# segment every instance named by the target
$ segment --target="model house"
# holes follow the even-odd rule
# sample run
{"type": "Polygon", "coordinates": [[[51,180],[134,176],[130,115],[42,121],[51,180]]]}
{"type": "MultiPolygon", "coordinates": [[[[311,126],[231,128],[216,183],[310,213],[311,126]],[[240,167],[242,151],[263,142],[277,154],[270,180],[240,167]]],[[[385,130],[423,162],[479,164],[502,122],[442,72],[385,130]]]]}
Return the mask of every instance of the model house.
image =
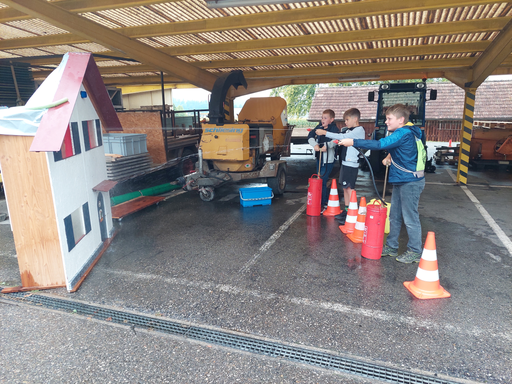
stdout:
{"type": "Polygon", "coordinates": [[[41,289],[65,286],[70,291],[75,290],[106,248],[113,235],[113,228],[109,192],[115,183],[107,180],[105,160],[102,137],[102,127],[108,132],[123,130],[91,54],[67,53],[59,66],[38,89],[24,107],[11,108],[3,116],[0,110],[0,164],[4,181],[5,192],[23,286],[9,290],[41,289]]]}

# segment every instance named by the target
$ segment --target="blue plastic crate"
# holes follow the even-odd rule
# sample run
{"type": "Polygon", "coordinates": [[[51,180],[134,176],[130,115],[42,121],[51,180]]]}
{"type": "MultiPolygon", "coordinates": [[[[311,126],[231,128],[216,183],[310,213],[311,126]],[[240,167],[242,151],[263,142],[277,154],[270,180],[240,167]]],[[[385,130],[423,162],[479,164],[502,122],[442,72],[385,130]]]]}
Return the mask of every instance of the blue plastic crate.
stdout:
{"type": "Polygon", "coordinates": [[[240,204],[244,207],[249,207],[263,205],[271,205],[271,200],[274,196],[270,187],[252,187],[250,188],[239,188],[240,200],[240,204]]]}

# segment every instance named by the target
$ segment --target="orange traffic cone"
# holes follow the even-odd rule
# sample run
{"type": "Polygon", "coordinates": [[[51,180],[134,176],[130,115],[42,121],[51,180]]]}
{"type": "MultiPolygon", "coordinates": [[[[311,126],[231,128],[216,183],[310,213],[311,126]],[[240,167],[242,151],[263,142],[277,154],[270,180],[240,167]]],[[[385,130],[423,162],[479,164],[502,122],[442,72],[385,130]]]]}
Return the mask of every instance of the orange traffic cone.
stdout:
{"type": "Polygon", "coordinates": [[[336,181],[334,178],[332,181],[330,194],[327,207],[325,211],[323,213],[324,216],[335,216],[341,213],[340,206],[336,181]]]}
{"type": "Polygon", "coordinates": [[[448,147],[451,147],[452,145],[452,141],[450,138],[448,145],[448,147]]]}
{"type": "Polygon", "coordinates": [[[357,202],[357,198],[356,191],[352,189],[352,192],[348,210],[347,213],[345,224],[339,226],[340,230],[345,234],[353,232],[357,221],[358,209],[357,202]]]}
{"type": "Polygon", "coordinates": [[[438,267],[434,232],[428,232],[424,248],[417,272],[415,280],[411,282],[406,281],[402,284],[417,298],[422,299],[447,298],[451,296],[440,284],[439,279],[438,267]]]}
{"type": "Polygon", "coordinates": [[[357,243],[363,243],[363,238],[365,226],[366,212],[366,202],[365,197],[361,197],[357,219],[354,229],[353,233],[346,234],[347,236],[352,242],[357,243]]]}

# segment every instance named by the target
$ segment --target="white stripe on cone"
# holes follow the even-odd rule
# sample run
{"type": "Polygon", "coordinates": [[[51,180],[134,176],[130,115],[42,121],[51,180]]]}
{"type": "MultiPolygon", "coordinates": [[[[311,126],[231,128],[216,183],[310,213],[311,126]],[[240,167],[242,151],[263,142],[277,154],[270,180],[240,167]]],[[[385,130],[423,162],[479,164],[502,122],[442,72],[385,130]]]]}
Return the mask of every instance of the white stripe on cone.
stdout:
{"type": "Polygon", "coordinates": [[[424,260],[431,261],[436,261],[437,259],[436,250],[431,250],[423,248],[422,256],[421,256],[424,260]]]}
{"type": "Polygon", "coordinates": [[[347,216],[346,219],[346,223],[356,223],[357,219],[357,216],[347,216]]]}
{"type": "Polygon", "coordinates": [[[365,222],[357,221],[355,227],[356,230],[359,230],[364,231],[365,226],[365,222]]]}
{"type": "Polygon", "coordinates": [[[435,282],[439,280],[439,274],[437,269],[434,271],[429,271],[422,269],[418,267],[417,273],[416,276],[417,278],[423,281],[430,282],[435,282]]]}

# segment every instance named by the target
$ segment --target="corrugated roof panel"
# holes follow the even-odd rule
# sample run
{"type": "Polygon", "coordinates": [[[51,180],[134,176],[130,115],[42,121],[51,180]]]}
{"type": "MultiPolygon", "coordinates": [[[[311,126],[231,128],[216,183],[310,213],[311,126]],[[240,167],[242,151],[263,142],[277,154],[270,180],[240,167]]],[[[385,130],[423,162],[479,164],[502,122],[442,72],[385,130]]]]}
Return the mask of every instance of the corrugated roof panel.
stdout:
{"type": "Polygon", "coordinates": [[[86,13],[82,13],[81,16],[100,25],[113,29],[121,27],[121,25],[120,24],[113,21],[108,20],[101,16],[94,13],[88,12],[86,13]]]}
{"type": "Polygon", "coordinates": [[[109,51],[111,50],[99,44],[90,42],[92,43],[86,43],[74,44],[72,45],[80,49],[91,52],[102,52],[109,51]]]}
{"type": "Polygon", "coordinates": [[[121,59],[117,60],[114,60],[117,62],[121,64],[121,65],[132,66],[142,65],[142,63],[132,60],[126,60],[121,59]]]}
{"type": "Polygon", "coordinates": [[[159,42],[158,39],[154,38],[138,38],[140,39],[135,39],[154,48],[162,48],[164,45],[159,42]]]}
{"type": "Polygon", "coordinates": [[[117,77],[122,78],[126,78],[131,77],[126,74],[103,74],[102,77],[109,78],[115,78],[117,77]]]}
{"type": "MultiPolygon", "coordinates": [[[[127,64],[120,61],[114,60],[103,60],[99,61],[96,61],[97,66],[100,67],[107,67],[124,66],[128,66],[127,64]]],[[[140,65],[140,63],[134,63],[134,65],[140,65]]],[[[122,68],[120,72],[124,71],[122,70],[122,68]]]]}
{"type": "Polygon", "coordinates": [[[186,62],[195,62],[195,60],[187,56],[175,56],[176,58],[186,62]]]}
{"type": "Polygon", "coordinates": [[[248,51],[246,52],[233,52],[232,55],[237,58],[243,59],[246,58],[250,58],[267,57],[274,56],[271,52],[267,51],[248,51]]]}
{"type": "Polygon", "coordinates": [[[150,10],[145,7],[132,7],[128,8],[122,8],[98,11],[94,13],[109,20],[113,20],[125,27],[147,25],[165,23],[169,22],[169,20],[150,10]]]}
{"type": "Polygon", "coordinates": [[[206,55],[190,55],[191,58],[196,60],[197,61],[207,61],[226,60],[231,60],[234,58],[226,54],[210,54],[206,55]]]}
{"type": "Polygon", "coordinates": [[[75,47],[68,45],[60,45],[58,46],[44,47],[44,50],[52,54],[61,54],[63,55],[68,52],[88,52],[84,50],[77,47],[75,47]]]}
{"type": "Polygon", "coordinates": [[[15,58],[19,56],[10,53],[6,51],[0,51],[0,58],[15,58]]]}
{"type": "Polygon", "coordinates": [[[239,41],[247,41],[253,39],[251,35],[247,32],[243,30],[229,30],[222,32],[213,32],[199,33],[195,35],[203,39],[203,44],[204,42],[213,43],[217,43],[239,41]]]}
{"type": "MultiPolygon", "coordinates": [[[[188,1],[170,2],[172,3],[153,4],[151,7],[176,22],[183,21],[197,20],[223,17],[224,15],[229,13],[224,9],[208,9],[204,1],[192,0],[186,0],[188,1]]],[[[232,15],[243,14],[241,13],[236,13],[232,15]]]]}
{"type": "Polygon", "coordinates": [[[314,53],[318,53],[314,47],[299,47],[301,48],[296,48],[280,49],[272,50],[279,56],[283,56],[294,55],[303,54],[314,53]]]}
{"type": "Polygon", "coordinates": [[[60,28],[54,26],[40,19],[29,19],[25,20],[20,20],[4,23],[14,27],[22,31],[30,32],[40,36],[48,35],[63,34],[68,33],[68,32],[60,28]]]}
{"type": "Polygon", "coordinates": [[[19,38],[35,36],[35,34],[30,32],[25,31],[15,28],[12,26],[5,24],[0,24],[0,41],[5,40],[19,38]]]}
{"type": "Polygon", "coordinates": [[[225,67],[225,68],[210,69],[206,70],[209,72],[215,73],[222,72],[230,72],[234,70],[241,70],[245,72],[248,72],[253,71],[253,68],[249,67],[232,67],[234,68],[229,67],[225,67]]]}
{"type": "Polygon", "coordinates": [[[151,72],[147,71],[149,72],[130,72],[128,75],[128,77],[148,76],[151,76],[160,75],[160,72],[151,72]]]}
{"type": "Polygon", "coordinates": [[[190,15],[187,13],[180,12],[181,8],[177,9],[177,5],[180,3],[174,2],[162,3],[156,4],[152,4],[151,8],[171,18],[176,21],[181,21],[201,19],[207,19],[219,17],[223,16],[222,10],[214,9],[208,9],[206,6],[204,1],[197,1],[189,0],[184,2],[188,8],[193,8],[200,9],[201,18],[200,16],[194,14],[190,15]],[[185,17],[195,16],[195,19],[185,17]]]}
{"type": "Polygon", "coordinates": [[[270,38],[284,37],[297,36],[302,36],[303,34],[298,26],[294,25],[286,25],[282,26],[273,26],[254,28],[248,28],[247,30],[255,36],[261,39],[270,38]]]}
{"type": "MultiPolygon", "coordinates": [[[[191,45],[197,45],[204,44],[204,41],[197,36],[191,35],[174,35],[170,36],[157,36],[152,39],[166,47],[178,46],[191,45]]],[[[145,42],[143,38],[139,40],[145,42]]]]}
{"type": "Polygon", "coordinates": [[[17,55],[22,57],[39,56],[47,56],[52,54],[43,50],[34,48],[25,48],[23,49],[6,50],[5,52],[8,52],[14,55],[17,55]]]}

